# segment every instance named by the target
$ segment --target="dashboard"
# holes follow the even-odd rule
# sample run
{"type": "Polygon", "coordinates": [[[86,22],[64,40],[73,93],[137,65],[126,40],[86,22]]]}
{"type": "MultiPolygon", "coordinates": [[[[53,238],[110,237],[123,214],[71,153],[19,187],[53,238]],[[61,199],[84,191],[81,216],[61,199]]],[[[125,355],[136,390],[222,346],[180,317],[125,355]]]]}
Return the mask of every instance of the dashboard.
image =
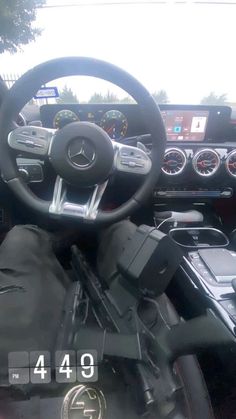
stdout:
{"type": "MultiPolygon", "coordinates": [[[[158,187],[154,190],[154,197],[159,199],[174,198],[189,198],[193,199],[218,198],[230,198],[233,194],[236,187],[236,121],[231,119],[231,108],[226,106],[180,105],[173,105],[165,104],[160,107],[167,134],[167,147],[165,153],[161,176],[158,183],[158,187]]],[[[137,104],[54,104],[41,106],[40,113],[42,125],[46,127],[59,129],[72,121],[89,121],[102,127],[113,140],[131,145],[142,143],[147,150],[151,150],[151,139],[140,109],[137,104]]]]}

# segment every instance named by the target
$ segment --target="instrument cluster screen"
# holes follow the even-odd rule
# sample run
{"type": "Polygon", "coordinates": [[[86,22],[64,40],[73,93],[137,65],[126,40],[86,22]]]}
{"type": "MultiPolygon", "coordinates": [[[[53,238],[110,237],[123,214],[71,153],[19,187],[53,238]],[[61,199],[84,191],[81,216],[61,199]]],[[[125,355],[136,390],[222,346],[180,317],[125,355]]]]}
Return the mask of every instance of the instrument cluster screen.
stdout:
{"type": "MultiPolygon", "coordinates": [[[[111,103],[109,104],[81,104],[48,104],[40,106],[40,117],[43,127],[59,129],[63,128],[68,123],[79,121],[85,121],[95,123],[108,133],[111,138],[116,141],[124,140],[127,138],[145,135],[149,134],[149,127],[146,123],[145,119],[140,107],[136,104],[111,103]]],[[[165,125],[167,136],[167,141],[172,142],[199,142],[204,141],[209,142],[214,141],[218,142],[224,140],[225,134],[229,128],[231,113],[231,108],[226,106],[186,105],[182,105],[160,104],[160,108],[165,125]]]]}
{"type": "Polygon", "coordinates": [[[189,141],[200,142],[204,140],[209,116],[209,111],[197,110],[162,110],[162,115],[166,129],[167,137],[167,141],[189,141]]]}

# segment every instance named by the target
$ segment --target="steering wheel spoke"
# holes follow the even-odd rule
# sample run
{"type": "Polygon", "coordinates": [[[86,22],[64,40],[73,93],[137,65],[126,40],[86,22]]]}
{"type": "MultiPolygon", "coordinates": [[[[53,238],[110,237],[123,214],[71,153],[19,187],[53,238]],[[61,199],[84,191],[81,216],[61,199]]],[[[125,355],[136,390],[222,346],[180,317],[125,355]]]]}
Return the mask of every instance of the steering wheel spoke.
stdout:
{"type": "Polygon", "coordinates": [[[19,127],[10,132],[8,136],[8,143],[11,148],[18,151],[31,154],[36,155],[40,157],[44,157],[48,155],[50,149],[50,145],[53,137],[56,131],[57,130],[40,127],[34,126],[22,126],[24,127],[19,127]]]}
{"type": "Polygon", "coordinates": [[[90,220],[92,221],[96,219],[100,202],[105,191],[107,186],[108,180],[101,184],[95,186],[88,200],[85,204],[74,203],[67,201],[67,189],[66,182],[59,176],[57,176],[54,188],[53,199],[49,208],[49,213],[60,216],[62,215],[67,216],[71,216],[89,221],[90,220]]]}
{"type": "Polygon", "coordinates": [[[113,141],[113,147],[115,152],[114,161],[114,167],[116,171],[132,174],[143,175],[147,175],[150,171],[152,166],[152,162],[150,158],[147,153],[143,150],[137,147],[120,144],[113,141]]]}

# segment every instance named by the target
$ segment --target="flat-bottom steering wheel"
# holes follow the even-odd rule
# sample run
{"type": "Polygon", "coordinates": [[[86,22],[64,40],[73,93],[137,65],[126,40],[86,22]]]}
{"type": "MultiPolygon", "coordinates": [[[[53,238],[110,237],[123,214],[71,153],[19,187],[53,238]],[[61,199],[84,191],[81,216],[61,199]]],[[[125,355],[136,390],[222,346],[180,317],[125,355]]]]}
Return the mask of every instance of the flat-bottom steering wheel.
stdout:
{"type": "Polygon", "coordinates": [[[166,142],[166,132],[158,106],[147,90],[134,78],[126,72],[115,66],[99,60],[82,57],[70,57],[51,60],[37,66],[23,75],[8,92],[2,105],[0,119],[0,161],[2,176],[17,197],[31,208],[45,214],[52,214],[59,217],[68,216],[82,221],[112,223],[127,217],[145,201],[152,191],[158,179],[163,160],[166,142]],[[90,76],[103,79],[117,85],[133,97],[138,104],[148,131],[151,135],[152,143],[151,157],[141,149],[112,141],[106,132],[95,124],[87,122],[73,122],[58,130],[29,126],[19,127],[12,130],[12,122],[21,110],[43,85],[58,78],[76,75],[90,76]],[[49,159],[57,175],[52,201],[48,202],[37,197],[19,175],[16,162],[16,153],[27,153],[41,159],[49,159]],[[136,193],[125,203],[116,209],[109,211],[103,211],[98,208],[109,179],[117,170],[128,175],[136,174],[144,177],[144,181],[136,193]],[[71,184],[92,189],[88,202],[84,204],[68,202],[67,197],[67,184],[71,184]]]}

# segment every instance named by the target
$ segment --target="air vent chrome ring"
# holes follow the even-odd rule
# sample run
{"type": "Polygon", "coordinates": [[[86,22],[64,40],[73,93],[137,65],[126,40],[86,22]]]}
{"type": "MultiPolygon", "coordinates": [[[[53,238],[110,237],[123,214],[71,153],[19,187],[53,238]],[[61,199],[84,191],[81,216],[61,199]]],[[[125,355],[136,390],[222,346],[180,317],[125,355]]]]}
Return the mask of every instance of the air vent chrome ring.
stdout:
{"type": "Polygon", "coordinates": [[[235,178],[236,178],[236,150],[232,150],[228,155],[225,162],[225,166],[227,171],[229,175],[235,178]]]}
{"type": "Polygon", "coordinates": [[[170,176],[174,176],[178,175],[182,173],[187,163],[187,159],[185,154],[181,149],[177,148],[167,148],[165,152],[163,165],[162,168],[162,172],[166,175],[170,176]]]}
{"type": "Polygon", "coordinates": [[[197,152],[194,156],[192,162],[193,168],[196,173],[200,176],[204,177],[208,177],[212,176],[216,173],[220,166],[221,160],[220,161],[220,156],[218,154],[214,149],[206,148],[207,149],[202,149],[197,152]]]}

